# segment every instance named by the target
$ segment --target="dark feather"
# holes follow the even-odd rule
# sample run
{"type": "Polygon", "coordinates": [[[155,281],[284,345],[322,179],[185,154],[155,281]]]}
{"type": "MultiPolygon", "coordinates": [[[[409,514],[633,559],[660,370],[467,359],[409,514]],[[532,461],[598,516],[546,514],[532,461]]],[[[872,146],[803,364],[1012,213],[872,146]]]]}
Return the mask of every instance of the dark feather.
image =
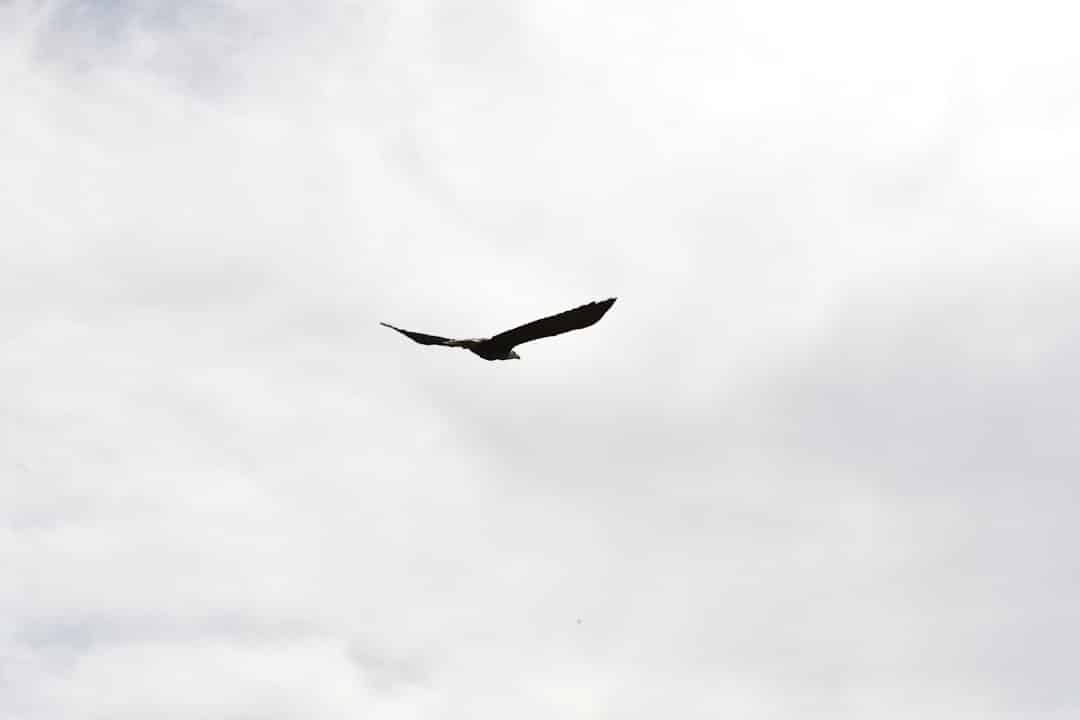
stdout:
{"type": "Polygon", "coordinates": [[[384,322],[379,323],[402,334],[420,344],[427,345],[438,345],[450,342],[451,339],[438,336],[430,335],[401,329],[384,322]]]}
{"type": "Polygon", "coordinates": [[[589,303],[576,308],[531,322],[493,336],[488,342],[495,346],[511,348],[517,345],[541,338],[553,336],[590,326],[599,321],[615,302],[617,298],[610,298],[603,301],[589,303]]]}

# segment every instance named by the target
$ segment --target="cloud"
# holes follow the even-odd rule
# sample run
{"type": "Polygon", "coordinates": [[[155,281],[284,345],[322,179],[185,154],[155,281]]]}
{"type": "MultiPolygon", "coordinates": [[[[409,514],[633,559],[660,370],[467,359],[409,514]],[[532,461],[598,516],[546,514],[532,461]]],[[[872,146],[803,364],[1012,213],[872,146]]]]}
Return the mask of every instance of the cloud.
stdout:
{"type": "Polygon", "coordinates": [[[871,13],[854,4],[600,5],[505,3],[322,4],[18,2],[0,10],[4,219],[0,359],[0,548],[9,582],[0,584],[1,713],[15,717],[622,717],[1067,717],[1075,713],[1076,587],[1066,548],[1076,545],[1072,492],[1077,354],[1073,188],[1077,57],[1067,10],[986,7],[975,17],[922,3],[871,13]],[[465,354],[414,347],[376,325],[381,319],[428,332],[480,334],[610,294],[621,298],[604,322],[577,336],[523,347],[521,363],[487,364],[465,354]]]}

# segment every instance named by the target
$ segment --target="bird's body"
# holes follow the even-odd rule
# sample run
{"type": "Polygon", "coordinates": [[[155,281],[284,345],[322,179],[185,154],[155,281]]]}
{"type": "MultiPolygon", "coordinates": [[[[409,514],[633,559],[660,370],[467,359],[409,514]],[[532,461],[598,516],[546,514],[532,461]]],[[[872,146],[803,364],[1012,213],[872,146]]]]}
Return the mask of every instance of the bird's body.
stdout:
{"type": "Polygon", "coordinates": [[[463,339],[454,339],[403,330],[387,323],[379,323],[384,326],[393,329],[420,344],[462,348],[467,349],[485,360],[498,360],[519,359],[518,354],[514,350],[515,346],[534,340],[584,328],[596,323],[610,308],[617,298],[611,298],[603,301],[594,302],[554,315],[537,320],[487,338],[463,339]]]}

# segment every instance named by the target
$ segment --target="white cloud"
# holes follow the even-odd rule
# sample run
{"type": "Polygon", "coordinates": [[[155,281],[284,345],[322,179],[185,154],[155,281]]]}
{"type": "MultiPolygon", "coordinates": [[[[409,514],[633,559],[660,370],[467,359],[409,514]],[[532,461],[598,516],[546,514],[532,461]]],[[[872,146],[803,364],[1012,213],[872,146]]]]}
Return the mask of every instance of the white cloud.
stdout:
{"type": "Polygon", "coordinates": [[[0,714],[12,717],[657,717],[1070,717],[1080,704],[1068,670],[1075,665],[1074,502],[1077,367],[1075,210],[1076,20],[1058,4],[864,8],[856,3],[619,5],[497,3],[291,4],[21,2],[0,9],[0,190],[5,198],[0,276],[0,508],[0,618],[0,714]],[[379,319],[430,332],[478,334],[609,294],[621,300],[598,327],[524,349],[522,362],[488,364],[465,354],[416,347],[377,326],[379,319]]]}

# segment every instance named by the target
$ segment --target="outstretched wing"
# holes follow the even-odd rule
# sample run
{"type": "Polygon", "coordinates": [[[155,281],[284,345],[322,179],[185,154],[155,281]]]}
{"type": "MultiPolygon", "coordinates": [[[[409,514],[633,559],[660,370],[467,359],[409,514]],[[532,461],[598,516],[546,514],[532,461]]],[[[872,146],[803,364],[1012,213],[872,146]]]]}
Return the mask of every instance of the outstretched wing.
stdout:
{"type": "Polygon", "coordinates": [[[438,336],[430,335],[401,329],[384,322],[379,323],[402,334],[420,344],[427,345],[443,345],[452,341],[451,339],[438,336]]]}
{"type": "Polygon", "coordinates": [[[489,342],[494,345],[511,347],[541,338],[553,336],[594,325],[615,303],[616,298],[610,298],[604,301],[594,302],[554,315],[537,320],[498,334],[491,338],[489,342]]]}

